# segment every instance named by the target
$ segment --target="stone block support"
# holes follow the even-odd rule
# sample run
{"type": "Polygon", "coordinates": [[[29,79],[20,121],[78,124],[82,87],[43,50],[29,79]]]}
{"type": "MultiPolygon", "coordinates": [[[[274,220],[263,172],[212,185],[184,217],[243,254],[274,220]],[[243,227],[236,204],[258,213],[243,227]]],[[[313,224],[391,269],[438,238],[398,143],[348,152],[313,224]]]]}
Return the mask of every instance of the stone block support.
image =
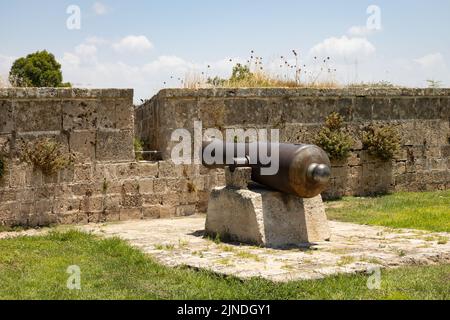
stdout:
{"type": "Polygon", "coordinates": [[[282,248],[307,244],[330,239],[330,232],[321,196],[310,199],[305,199],[275,191],[254,187],[247,190],[224,187],[214,189],[211,193],[208,206],[206,225],[206,233],[212,236],[219,235],[221,239],[257,245],[267,247],[282,248]]]}

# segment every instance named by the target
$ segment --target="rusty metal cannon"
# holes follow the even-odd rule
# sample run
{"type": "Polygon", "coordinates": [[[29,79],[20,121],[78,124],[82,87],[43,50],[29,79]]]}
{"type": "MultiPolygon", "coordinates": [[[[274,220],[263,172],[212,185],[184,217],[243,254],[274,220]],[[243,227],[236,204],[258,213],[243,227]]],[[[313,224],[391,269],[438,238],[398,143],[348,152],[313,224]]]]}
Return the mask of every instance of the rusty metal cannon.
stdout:
{"type": "Polygon", "coordinates": [[[304,198],[312,198],[318,195],[326,189],[328,185],[331,172],[330,166],[330,161],[325,151],[315,145],[259,142],[249,143],[225,143],[219,140],[214,140],[209,142],[203,142],[202,155],[203,153],[202,161],[203,165],[209,168],[223,168],[227,166],[233,171],[236,167],[250,167],[252,170],[251,179],[255,182],[282,192],[295,195],[304,198]],[[264,169],[273,165],[273,161],[278,161],[278,170],[273,174],[268,174],[264,173],[264,169]],[[211,158],[207,159],[204,155],[211,151],[211,158]],[[267,163],[267,158],[271,158],[271,162],[267,163]],[[220,155],[216,154],[217,150],[221,151],[220,155]],[[214,163],[211,159],[215,159],[214,163]]]}

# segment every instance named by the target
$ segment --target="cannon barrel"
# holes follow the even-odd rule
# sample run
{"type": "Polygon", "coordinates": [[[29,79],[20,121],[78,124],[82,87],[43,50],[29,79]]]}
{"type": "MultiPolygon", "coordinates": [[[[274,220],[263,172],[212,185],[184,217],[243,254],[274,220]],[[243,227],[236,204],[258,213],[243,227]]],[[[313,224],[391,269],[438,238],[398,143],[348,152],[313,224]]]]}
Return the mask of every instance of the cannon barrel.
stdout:
{"type": "MultiPolygon", "coordinates": [[[[203,142],[202,154],[205,155],[205,148],[209,147],[207,151],[222,149],[222,158],[220,163],[206,163],[203,156],[202,161],[203,165],[209,168],[223,168],[228,165],[232,171],[237,167],[252,167],[252,180],[258,183],[289,194],[293,194],[305,198],[311,198],[317,196],[327,188],[331,172],[331,166],[330,161],[325,151],[315,145],[297,144],[256,142],[252,143],[225,143],[218,140],[207,142],[203,142]],[[277,145],[278,149],[278,161],[279,165],[277,173],[270,175],[261,173],[262,168],[268,168],[271,164],[261,158],[259,149],[264,148],[262,154],[271,157],[277,154],[272,151],[277,145]],[[232,155],[226,154],[232,151],[232,155]],[[232,159],[232,163],[226,161],[232,159]]],[[[214,151],[211,156],[215,157],[214,151]]]]}

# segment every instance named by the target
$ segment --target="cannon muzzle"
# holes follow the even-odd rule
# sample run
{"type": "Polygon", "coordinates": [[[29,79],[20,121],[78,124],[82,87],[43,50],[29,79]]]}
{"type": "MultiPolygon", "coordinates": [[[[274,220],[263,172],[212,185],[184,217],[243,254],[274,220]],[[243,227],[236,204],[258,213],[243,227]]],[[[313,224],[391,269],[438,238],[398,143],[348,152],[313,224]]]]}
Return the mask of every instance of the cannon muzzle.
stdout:
{"type": "Polygon", "coordinates": [[[259,142],[249,143],[225,143],[219,140],[215,140],[210,142],[203,142],[202,155],[202,161],[203,165],[209,168],[223,168],[228,165],[232,171],[237,167],[252,167],[252,180],[266,186],[289,194],[293,194],[305,198],[311,198],[317,196],[327,188],[331,173],[331,166],[330,161],[325,151],[315,145],[259,142]],[[267,174],[267,168],[274,167],[274,161],[278,161],[276,166],[278,170],[273,174],[267,174]],[[210,152],[211,158],[205,158],[210,152]],[[213,163],[211,159],[217,159],[213,163]]]}

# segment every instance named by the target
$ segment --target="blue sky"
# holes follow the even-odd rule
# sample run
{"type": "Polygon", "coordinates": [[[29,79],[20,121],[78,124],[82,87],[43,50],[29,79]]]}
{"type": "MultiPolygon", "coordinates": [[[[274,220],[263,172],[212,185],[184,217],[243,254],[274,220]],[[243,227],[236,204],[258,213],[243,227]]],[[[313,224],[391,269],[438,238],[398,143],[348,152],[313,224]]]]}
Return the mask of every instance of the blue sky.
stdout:
{"type": "Polygon", "coordinates": [[[180,85],[179,78],[200,76],[201,72],[226,76],[235,62],[247,60],[252,50],[264,59],[268,70],[276,73],[280,55],[289,57],[292,48],[300,52],[302,62],[308,65],[312,73],[318,73],[319,67],[312,57],[331,57],[331,67],[337,71],[332,76],[341,83],[384,80],[408,86],[425,86],[427,79],[439,80],[446,86],[450,86],[450,18],[450,1],[439,0],[429,1],[371,1],[357,0],[335,1],[242,0],[214,1],[199,0],[133,1],[55,1],[0,0],[0,75],[5,78],[13,59],[44,48],[52,52],[62,64],[65,80],[82,87],[130,87],[135,89],[137,99],[149,97],[163,87],[180,85]],[[81,29],[69,30],[65,23],[70,16],[66,11],[71,4],[81,9],[81,29]],[[380,8],[380,30],[367,29],[366,22],[371,15],[365,11],[371,4],[380,8]]]}

